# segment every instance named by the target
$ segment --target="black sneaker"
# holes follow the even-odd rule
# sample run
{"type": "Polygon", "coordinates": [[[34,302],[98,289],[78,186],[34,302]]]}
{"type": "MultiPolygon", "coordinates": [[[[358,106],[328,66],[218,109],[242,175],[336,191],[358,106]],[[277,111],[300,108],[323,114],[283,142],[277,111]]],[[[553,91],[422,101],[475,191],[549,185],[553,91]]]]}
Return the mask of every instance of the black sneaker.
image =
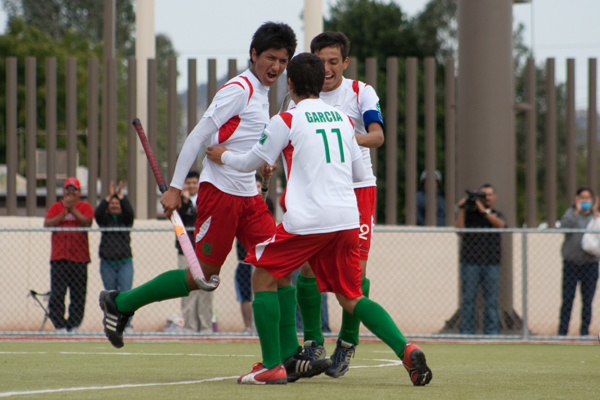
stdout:
{"type": "Polygon", "coordinates": [[[323,345],[318,345],[314,340],[309,340],[304,342],[304,346],[303,353],[307,356],[314,360],[317,360],[326,358],[326,351],[323,345]]]}
{"type": "Polygon", "coordinates": [[[348,371],[350,363],[350,359],[353,358],[356,350],[356,346],[351,343],[338,339],[336,343],[336,347],[331,357],[332,364],[325,373],[329,376],[335,378],[341,377],[348,371]]]}
{"type": "Polygon", "coordinates": [[[323,373],[331,364],[331,360],[327,359],[319,359],[315,360],[308,356],[302,353],[302,347],[298,347],[298,353],[287,359],[284,364],[287,372],[287,383],[294,382],[301,378],[309,378],[323,373]]]}
{"type": "Polygon", "coordinates": [[[119,348],[124,347],[123,338],[123,332],[128,321],[135,314],[132,312],[124,313],[119,311],[114,300],[120,291],[112,290],[109,291],[101,291],[99,298],[99,303],[104,315],[103,321],[104,333],[114,347],[119,348]]]}

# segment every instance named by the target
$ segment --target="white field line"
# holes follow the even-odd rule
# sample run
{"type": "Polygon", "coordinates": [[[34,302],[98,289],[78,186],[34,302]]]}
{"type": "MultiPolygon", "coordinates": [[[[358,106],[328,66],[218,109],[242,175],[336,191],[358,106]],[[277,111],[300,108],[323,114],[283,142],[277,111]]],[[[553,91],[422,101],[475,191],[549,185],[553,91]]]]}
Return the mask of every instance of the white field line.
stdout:
{"type": "MultiPolygon", "coordinates": [[[[142,356],[191,356],[214,357],[260,357],[257,355],[244,355],[222,354],[195,354],[173,353],[136,353],[114,352],[69,352],[61,351],[55,353],[59,354],[70,355],[98,355],[133,356],[137,355],[142,356]]],[[[48,352],[16,352],[0,351],[0,354],[48,354],[48,352]]]]}
{"type": "MultiPolygon", "coordinates": [[[[0,392],[0,397],[8,397],[26,395],[32,395],[54,393],[74,392],[79,391],[101,390],[122,389],[144,387],[169,386],[179,385],[198,384],[208,382],[221,381],[231,379],[236,379],[239,377],[238,376],[218,377],[200,380],[159,383],[127,384],[108,386],[99,386],[81,387],[63,388],[47,389],[24,391],[0,392]]],[[[213,356],[236,357],[240,355],[216,355],[194,354],[172,353],[92,353],[70,352],[58,352],[61,354],[69,354],[102,355],[106,354],[115,355],[165,355],[180,356],[184,355],[197,356],[213,356]]],[[[401,365],[403,363],[399,360],[375,359],[375,361],[387,362],[384,364],[365,366],[352,366],[349,368],[380,368],[401,365]]],[[[0,352],[0,354],[47,354],[47,352],[0,352]]],[[[256,355],[241,355],[244,357],[256,357],[256,355]]]]}

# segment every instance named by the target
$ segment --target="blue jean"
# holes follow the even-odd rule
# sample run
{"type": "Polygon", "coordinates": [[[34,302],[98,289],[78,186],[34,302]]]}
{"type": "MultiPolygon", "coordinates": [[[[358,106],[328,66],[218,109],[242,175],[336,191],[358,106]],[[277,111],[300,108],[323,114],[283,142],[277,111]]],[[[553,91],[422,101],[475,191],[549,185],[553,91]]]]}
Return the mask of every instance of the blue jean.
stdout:
{"type": "Polygon", "coordinates": [[[461,318],[460,334],[476,334],[475,319],[475,305],[479,286],[482,286],[484,302],[485,302],[485,312],[483,328],[485,334],[500,334],[499,325],[498,300],[500,273],[500,266],[495,264],[484,265],[476,264],[461,264],[462,295],[461,318]]]}
{"type": "MultiPolygon", "coordinates": [[[[127,260],[117,263],[113,261],[109,262],[101,258],[100,267],[100,272],[104,287],[107,290],[129,291],[132,287],[133,277],[133,266],[132,259],[127,260]]],[[[131,317],[127,324],[130,327],[131,317]]]]}
{"type": "Polygon", "coordinates": [[[589,264],[580,265],[565,261],[563,261],[562,303],[560,315],[559,335],[566,335],[568,331],[572,307],[578,282],[581,281],[581,289],[582,307],[580,335],[584,336],[589,335],[589,326],[591,322],[592,312],[592,304],[599,276],[599,269],[598,262],[589,264]]]}

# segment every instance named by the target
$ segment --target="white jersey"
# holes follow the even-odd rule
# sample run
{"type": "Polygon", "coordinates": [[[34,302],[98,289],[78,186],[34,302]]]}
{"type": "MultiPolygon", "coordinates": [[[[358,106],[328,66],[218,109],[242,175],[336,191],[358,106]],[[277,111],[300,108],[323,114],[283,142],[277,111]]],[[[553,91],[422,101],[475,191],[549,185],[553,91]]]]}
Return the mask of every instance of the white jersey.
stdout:
{"type": "MultiPolygon", "coordinates": [[[[359,81],[343,78],[341,85],[335,90],[328,92],[321,92],[320,97],[325,103],[334,107],[342,111],[349,116],[353,123],[357,134],[367,134],[366,127],[373,122],[380,122],[383,128],[383,121],[379,104],[379,99],[375,91],[371,86],[359,81]]],[[[376,178],[372,170],[372,165],[370,153],[370,149],[365,147],[360,147],[365,168],[367,172],[367,176],[361,182],[357,182],[353,185],[356,188],[376,186],[376,178]]]]}
{"type": "MultiPolygon", "coordinates": [[[[354,125],[355,133],[363,135],[367,133],[366,126],[373,122],[378,122],[384,126],[379,103],[379,99],[375,91],[371,86],[359,81],[343,78],[341,85],[336,89],[330,92],[320,92],[320,98],[323,102],[340,110],[350,117],[354,125]]],[[[372,163],[369,148],[359,146],[361,150],[363,162],[366,170],[366,175],[364,179],[359,182],[354,182],[354,187],[357,188],[376,186],[376,178],[372,170],[372,163]]],[[[295,106],[292,100],[287,108],[291,108],[295,106]]]]}
{"type": "Polygon", "coordinates": [[[253,148],[253,153],[273,165],[282,152],[288,176],[285,201],[286,211],[283,217],[283,225],[286,231],[293,234],[308,234],[323,233],[359,228],[359,218],[356,199],[353,188],[352,162],[361,159],[361,152],[354,136],[354,128],[348,116],[331,106],[326,105],[319,99],[305,99],[293,109],[273,117],[258,143],[253,148]]]}
{"type": "MultiPolygon", "coordinates": [[[[198,152],[184,151],[189,142],[195,143],[199,151],[200,145],[211,146],[219,145],[227,147],[234,154],[243,154],[249,151],[258,140],[269,121],[269,107],[268,94],[269,88],[261,83],[249,69],[227,82],[216,94],[212,102],[199,123],[190,134],[182,150],[177,164],[183,166],[176,169],[171,185],[181,188],[188,172],[196,157],[198,152]],[[210,124],[202,123],[211,120],[210,124]]],[[[200,182],[209,182],[222,191],[229,194],[246,197],[258,195],[255,178],[255,172],[243,173],[226,166],[216,164],[205,157],[203,161],[203,169],[200,176],[200,182]]]]}

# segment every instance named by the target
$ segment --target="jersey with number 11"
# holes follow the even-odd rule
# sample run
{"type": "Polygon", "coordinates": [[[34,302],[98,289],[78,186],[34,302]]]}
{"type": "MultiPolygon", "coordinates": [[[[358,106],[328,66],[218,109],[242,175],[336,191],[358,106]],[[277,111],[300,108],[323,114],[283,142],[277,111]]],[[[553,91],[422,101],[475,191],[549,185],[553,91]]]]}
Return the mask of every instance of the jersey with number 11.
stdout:
{"type": "Polygon", "coordinates": [[[274,163],[282,151],[288,177],[285,202],[287,210],[283,218],[283,225],[287,232],[295,234],[306,234],[323,233],[358,228],[359,222],[356,198],[353,190],[352,163],[361,158],[361,152],[354,137],[354,128],[348,116],[319,99],[307,99],[300,102],[295,108],[273,117],[258,143],[253,147],[253,151],[259,156],[270,163],[274,163]]]}

